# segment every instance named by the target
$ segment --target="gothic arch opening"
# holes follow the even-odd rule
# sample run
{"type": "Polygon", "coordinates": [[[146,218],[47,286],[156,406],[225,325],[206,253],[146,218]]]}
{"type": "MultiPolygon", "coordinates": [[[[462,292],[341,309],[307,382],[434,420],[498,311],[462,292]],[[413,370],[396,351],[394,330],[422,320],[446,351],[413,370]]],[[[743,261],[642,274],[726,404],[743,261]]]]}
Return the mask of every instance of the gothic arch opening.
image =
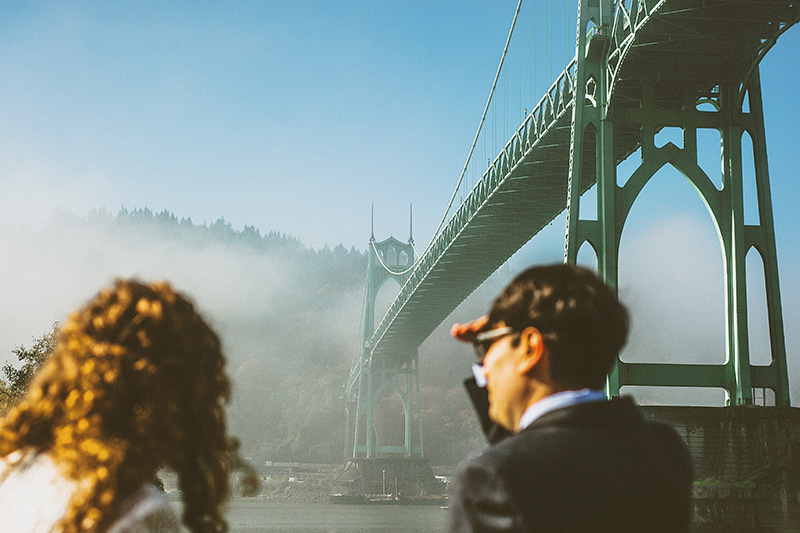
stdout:
{"type": "Polygon", "coordinates": [[[597,220],[597,186],[596,184],[581,195],[579,209],[579,216],[580,220],[597,220]]]}
{"type": "Polygon", "coordinates": [[[763,260],[758,250],[753,247],[747,253],[745,263],[747,286],[746,290],[747,302],[748,342],[750,360],[751,364],[760,365],[769,365],[772,359],[766,296],[766,281],[763,260]]]}
{"type": "Polygon", "coordinates": [[[706,174],[717,190],[722,190],[722,145],[721,134],[719,130],[711,128],[699,128],[696,130],[697,140],[697,161],[698,165],[706,174]]]}
{"type": "Polygon", "coordinates": [[[376,445],[403,445],[405,433],[405,413],[402,400],[398,392],[390,387],[383,389],[381,394],[376,403],[376,407],[374,415],[374,421],[377,440],[376,445]]]}
{"type": "Polygon", "coordinates": [[[657,149],[669,143],[671,143],[680,148],[684,148],[684,132],[682,128],[676,127],[663,127],[654,135],[654,145],[657,149]]]}
{"type": "Polygon", "coordinates": [[[399,293],[401,288],[398,282],[393,277],[389,277],[383,284],[378,291],[375,301],[375,323],[376,329],[378,324],[388,310],[391,304],[395,299],[399,293]]]}
{"type": "Polygon", "coordinates": [[[391,267],[397,265],[397,252],[394,246],[390,246],[387,251],[385,260],[387,266],[391,267]]]}
{"type": "Polygon", "coordinates": [[[586,267],[594,272],[598,272],[598,260],[596,251],[592,245],[587,241],[582,244],[578,251],[576,264],[586,267]]]}
{"type": "Polygon", "coordinates": [[[760,218],[758,208],[758,200],[756,180],[756,169],[755,165],[753,144],[752,139],[746,130],[742,136],[741,140],[742,160],[742,186],[744,209],[744,218],[745,224],[752,225],[760,225],[760,218]]]}
{"type": "Polygon", "coordinates": [[[696,110],[706,112],[715,112],[719,111],[717,102],[712,100],[708,98],[702,98],[697,101],[696,106],[696,110]]]}
{"type": "Polygon", "coordinates": [[[619,288],[621,298],[631,311],[632,323],[628,344],[621,354],[622,361],[632,362],[721,364],[725,362],[726,318],[724,263],[718,233],[702,200],[690,183],[673,166],[669,165],[659,170],[647,184],[634,203],[625,225],[620,244],[619,265],[619,288]]]}
{"type": "MultiPolygon", "coordinates": [[[[580,185],[581,191],[584,191],[590,183],[596,181],[597,139],[597,130],[594,125],[590,123],[584,129],[584,141],[582,151],[581,164],[582,166],[581,171],[582,177],[580,185]]],[[[588,198],[586,207],[589,211],[583,212],[584,199],[581,199],[580,206],[581,211],[586,218],[591,218],[596,219],[596,208],[594,210],[594,216],[589,215],[594,205],[596,207],[596,193],[593,205],[588,198]]],[[[596,188],[596,185],[591,188],[596,188]]]]}

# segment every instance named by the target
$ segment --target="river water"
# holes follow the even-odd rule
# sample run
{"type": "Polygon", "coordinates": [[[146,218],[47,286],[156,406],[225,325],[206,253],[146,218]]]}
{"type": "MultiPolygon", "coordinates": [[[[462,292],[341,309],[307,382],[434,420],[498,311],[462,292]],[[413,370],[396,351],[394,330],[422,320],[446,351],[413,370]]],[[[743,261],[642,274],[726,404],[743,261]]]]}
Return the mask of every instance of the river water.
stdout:
{"type": "Polygon", "coordinates": [[[437,505],[345,505],[321,503],[314,504],[266,502],[253,499],[234,499],[228,502],[226,514],[232,533],[286,532],[305,533],[393,533],[397,532],[420,533],[438,532],[443,530],[447,512],[437,505]]]}

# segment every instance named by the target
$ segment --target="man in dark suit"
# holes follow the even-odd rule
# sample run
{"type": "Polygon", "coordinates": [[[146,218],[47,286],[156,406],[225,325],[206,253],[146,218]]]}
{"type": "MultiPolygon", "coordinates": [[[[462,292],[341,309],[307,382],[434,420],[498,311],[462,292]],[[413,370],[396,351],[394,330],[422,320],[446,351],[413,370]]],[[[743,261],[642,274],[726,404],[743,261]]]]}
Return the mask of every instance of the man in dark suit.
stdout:
{"type": "Polygon", "coordinates": [[[450,495],[448,530],[462,532],[546,531],[559,532],[584,531],[688,532],[692,470],[687,448],[672,427],[644,420],[637,406],[626,397],[607,400],[602,388],[628,333],[628,314],[609,287],[590,271],[570,264],[533,267],[516,277],[496,299],[488,315],[464,325],[456,324],[451,331],[456,338],[473,343],[478,353],[477,382],[485,378],[489,421],[483,426],[494,443],[486,451],[467,462],[458,475],[450,495]]]}

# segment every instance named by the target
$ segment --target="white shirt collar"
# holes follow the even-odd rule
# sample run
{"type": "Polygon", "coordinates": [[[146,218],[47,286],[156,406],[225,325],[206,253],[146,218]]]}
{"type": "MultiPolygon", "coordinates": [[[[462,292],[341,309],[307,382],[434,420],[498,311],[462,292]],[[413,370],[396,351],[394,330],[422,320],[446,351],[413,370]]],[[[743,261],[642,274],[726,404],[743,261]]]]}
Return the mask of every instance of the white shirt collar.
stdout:
{"type": "Polygon", "coordinates": [[[550,395],[535,403],[527,408],[520,419],[519,430],[520,431],[527,427],[537,419],[546,413],[564,407],[589,402],[599,401],[607,399],[603,391],[590,389],[582,389],[580,390],[568,390],[550,395]]]}

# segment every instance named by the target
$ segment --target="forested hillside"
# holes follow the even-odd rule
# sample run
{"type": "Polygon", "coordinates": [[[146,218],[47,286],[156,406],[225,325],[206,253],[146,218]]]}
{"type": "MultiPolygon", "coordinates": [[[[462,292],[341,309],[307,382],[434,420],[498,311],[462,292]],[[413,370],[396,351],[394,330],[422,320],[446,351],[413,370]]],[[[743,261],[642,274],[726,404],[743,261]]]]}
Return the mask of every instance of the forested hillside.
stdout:
{"type": "MultiPolygon", "coordinates": [[[[314,251],[289,235],[272,232],[263,233],[249,225],[238,231],[222,218],[211,224],[198,224],[165,211],[123,210],[115,215],[99,210],[83,218],[64,213],[52,221],[50,226],[30,238],[53,243],[44,246],[52,255],[40,260],[59,262],[68,272],[86,272],[83,261],[90,261],[102,282],[80,296],[83,302],[111,277],[132,275],[146,279],[165,278],[190,295],[220,333],[228,356],[228,369],[234,383],[234,398],[229,411],[231,431],[242,439],[243,452],[255,461],[342,462],[344,451],[344,387],[357,343],[367,259],[364,252],[339,246],[314,251]]],[[[461,379],[469,374],[470,350],[453,342],[440,332],[420,348],[425,455],[435,464],[454,464],[483,446],[476,421],[461,387],[461,379]]],[[[402,419],[379,418],[375,425],[391,439],[402,441],[402,419]]],[[[479,303],[480,313],[486,308],[488,296],[479,303]]],[[[31,339],[18,339],[16,347],[31,339]]]]}

